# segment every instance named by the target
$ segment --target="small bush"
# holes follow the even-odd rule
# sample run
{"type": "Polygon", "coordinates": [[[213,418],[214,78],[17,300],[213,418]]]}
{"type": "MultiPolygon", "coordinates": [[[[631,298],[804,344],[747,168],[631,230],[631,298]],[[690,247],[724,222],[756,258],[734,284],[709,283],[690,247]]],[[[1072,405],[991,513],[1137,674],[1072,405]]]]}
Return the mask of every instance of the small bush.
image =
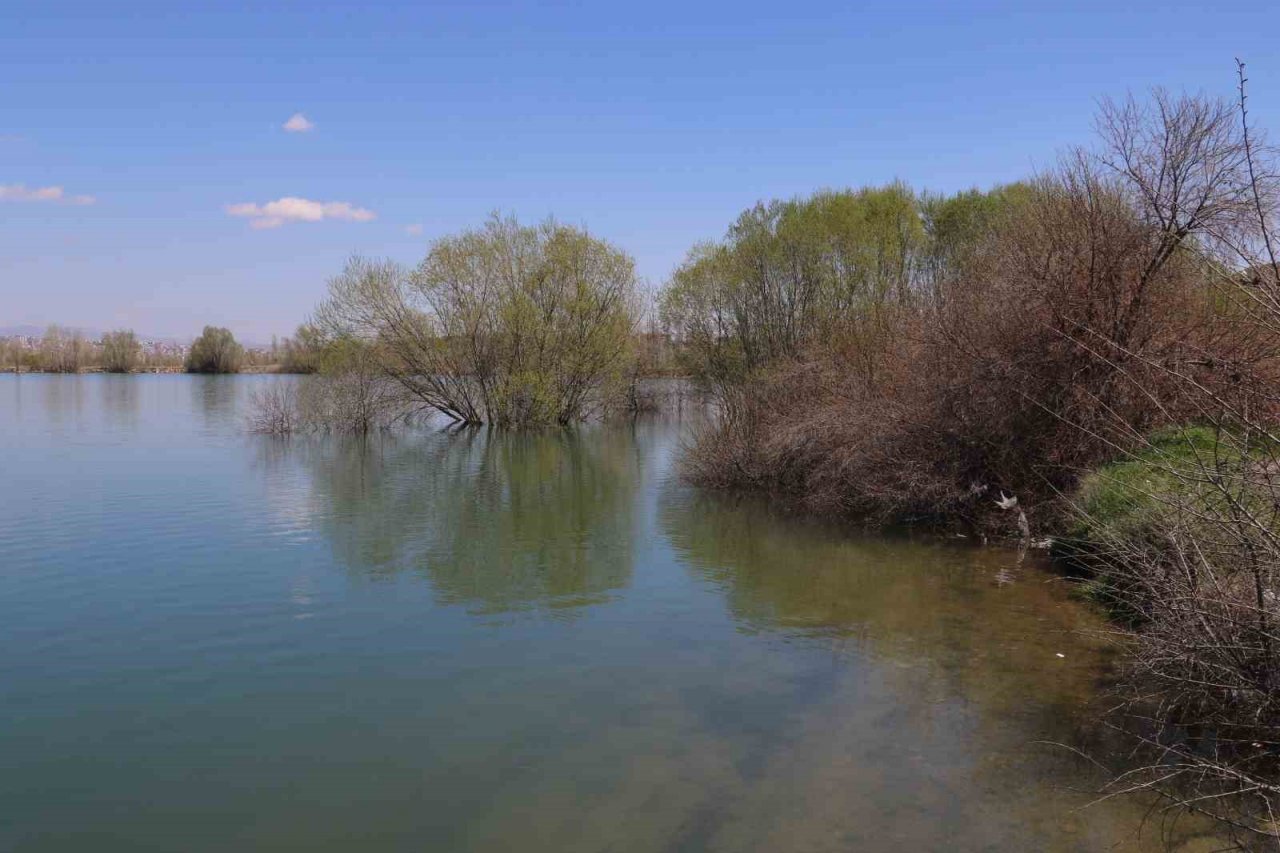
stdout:
{"type": "Polygon", "coordinates": [[[346,434],[364,434],[389,427],[412,411],[401,385],[383,373],[380,359],[373,346],[351,338],[340,338],[326,344],[319,373],[303,377],[296,382],[282,382],[254,395],[249,423],[250,430],[261,434],[284,435],[299,432],[334,432],[346,434]]]}

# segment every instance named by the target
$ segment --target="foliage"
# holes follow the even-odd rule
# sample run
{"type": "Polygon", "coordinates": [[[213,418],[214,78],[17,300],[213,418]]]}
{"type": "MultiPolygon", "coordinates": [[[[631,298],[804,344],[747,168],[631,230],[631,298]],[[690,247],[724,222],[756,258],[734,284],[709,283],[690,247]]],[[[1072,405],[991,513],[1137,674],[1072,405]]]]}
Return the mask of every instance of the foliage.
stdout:
{"type": "Polygon", "coordinates": [[[139,361],[140,345],[134,333],[130,330],[121,330],[107,333],[103,337],[101,343],[101,353],[102,367],[106,372],[117,373],[128,373],[135,369],[139,361]]]}
{"type": "Polygon", "coordinates": [[[913,193],[902,184],[838,192],[823,191],[805,199],[758,204],[740,215],[723,242],[696,245],[664,291],[661,308],[664,323],[687,348],[693,373],[715,383],[738,381],[770,363],[798,356],[818,341],[829,342],[832,336],[857,339],[874,336],[887,328],[889,306],[907,297],[924,243],[924,232],[913,193]]]}
{"type": "Polygon", "coordinates": [[[342,274],[330,282],[330,297],[317,312],[317,321],[327,334],[375,343],[384,371],[424,404],[464,423],[507,426],[574,422],[590,415],[609,384],[619,379],[630,357],[631,334],[640,316],[632,258],[611,245],[580,230],[549,221],[528,228],[511,219],[494,217],[482,228],[438,240],[418,268],[410,273],[392,263],[353,259],[342,274]]]}
{"type": "Polygon", "coordinates": [[[326,342],[323,332],[312,323],[304,323],[298,327],[293,337],[284,339],[282,347],[283,351],[279,365],[281,373],[309,374],[319,370],[326,342]]]}
{"type": "Polygon", "coordinates": [[[39,358],[42,369],[49,372],[62,373],[76,373],[88,365],[91,349],[89,343],[79,331],[65,329],[56,325],[51,325],[47,330],[39,345],[39,358]]]}
{"type": "MultiPolygon", "coordinates": [[[[717,294],[739,292],[706,273],[711,264],[728,264],[734,249],[708,248],[673,277],[666,304],[701,362],[701,374],[720,387],[720,418],[697,439],[687,461],[694,480],[718,486],[759,488],[791,496],[815,509],[894,521],[949,520],[1008,531],[1017,516],[1000,511],[992,498],[1012,492],[1037,525],[1053,524],[1061,509],[1057,496],[1072,488],[1080,472],[1132,445],[1154,427],[1187,419],[1186,377],[1210,382],[1228,366],[1254,363],[1267,352],[1266,335],[1242,332],[1210,284],[1216,266],[1196,241],[1224,223],[1227,212],[1238,208],[1238,185],[1215,173],[1224,162],[1203,148],[1203,136],[1223,133],[1224,113],[1188,99],[1166,102],[1163,118],[1179,159],[1168,168],[1209,176],[1211,198],[1151,196],[1143,187],[1159,177],[1116,169],[1126,158],[1148,170],[1160,151],[1136,147],[1144,137],[1116,126],[1097,155],[1075,152],[1052,173],[987,193],[916,197],[920,234],[910,241],[888,239],[889,228],[859,230],[869,219],[856,219],[845,245],[879,246],[893,274],[854,278],[860,298],[837,303],[814,322],[777,322],[769,300],[726,301],[717,294]],[[808,329],[796,339],[809,343],[776,347],[742,344],[742,340],[773,340],[763,329],[808,329]]],[[[782,306],[802,304],[791,295],[811,292],[791,285],[814,278],[768,276],[782,306]]],[[[847,273],[857,263],[827,265],[847,273]]]]}
{"type": "Polygon", "coordinates": [[[0,340],[0,370],[7,370],[17,373],[39,369],[41,363],[36,353],[25,349],[17,339],[0,340]]]}
{"type": "Polygon", "coordinates": [[[185,370],[190,373],[206,373],[223,374],[239,372],[244,356],[244,350],[235,340],[231,332],[225,328],[206,326],[200,336],[193,342],[185,362],[185,370]]]}

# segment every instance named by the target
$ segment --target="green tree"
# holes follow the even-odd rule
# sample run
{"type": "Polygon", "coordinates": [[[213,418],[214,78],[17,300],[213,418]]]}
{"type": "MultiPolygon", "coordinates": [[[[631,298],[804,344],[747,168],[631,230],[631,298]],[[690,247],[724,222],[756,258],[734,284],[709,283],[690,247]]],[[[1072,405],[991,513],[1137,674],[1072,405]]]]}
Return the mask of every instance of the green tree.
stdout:
{"type": "Polygon", "coordinates": [[[722,242],[698,244],[669,282],[660,305],[664,323],[688,349],[694,372],[713,381],[736,380],[779,359],[798,356],[817,340],[858,339],[885,332],[887,306],[909,299],[926,240],[914,193],[901,183],[883,187],[818,193],[808,198],[759,204],[739,216],[722,242]]]}
{"type": "Polygon", "coordinates": [[[981,246],[987,244],[994,231],[1006,223],[1008,217],[1014,214],[1020,205],[1030,204],[1034,195],[1034,186],[1025,182],[1018,182],[983,191],[976,188],[950,195],[922,193],[919,200],[919,209],[927,239],[927,244],[921,272],[924,282],[933,290],[947,278],[961,273],[981,246]]]}
{"type": "Polygon", "coordinates": [[[140,345],[134,332],[130,330],[120,330],[104,334],[101,343],[103,369],[108,372],[117,373],[129,373],[137,366],[140,350],[140,345]]]}
{"type": "Polygon", "coordinates": [[[315,324],[305,323],[298,327],[292,338],[285,338],[280,349],[280,372],[287,373],[308,374],[317,372],[320,368],[326,345],[326,340],[322,331],[315,324]]]}
{"type": "Polygon", "coordinates": [[[602,390],[621,375],[630,356],[631,336],[640,314],[633,260],[621,250],[583,231],[548,221],[536,226],[521,226],[515,219],[494,217],[482,228],[436,241],[420,266],[411,273],[392,263],[353,259],[342,274],[330,282],[330,296],[317,313],[317,321],[328,335],[377,341],[384,368],[417,400],[461,422],[518,425],[573,422],[588,416],[600,400],[602,390]]]}
{"type": "Polygon", "coordinates": [[[193,343],[186,359],[185,368],[188,373],[238,373],[244,357],[243,347],[235,341],[234,337],[228,329],[218,327],[206,326],[201,334],[193,343]]]}

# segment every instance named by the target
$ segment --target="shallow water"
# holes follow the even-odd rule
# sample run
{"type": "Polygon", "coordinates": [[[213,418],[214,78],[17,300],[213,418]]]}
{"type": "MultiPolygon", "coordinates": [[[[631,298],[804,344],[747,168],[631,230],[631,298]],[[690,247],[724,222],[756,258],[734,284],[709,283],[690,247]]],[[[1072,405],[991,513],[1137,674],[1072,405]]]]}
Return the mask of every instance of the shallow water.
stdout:
{"type": "MultiPolygon", "coordinates": [[[[1098,779],[1056,742],[1100,749],[1090,712],[1106,652],[1080,632],[1098,626],[1051,575],[1005,551],[861,536],[784,517],[760,505],[699,495],[672,476],[683,425],[673,419],[532,435],[425,430],[363,442],[246,436],[242,422],[250,390],[277,377],[0,376],[0,849],[41,851],[410,850],[632,851],[1157,850],[1161,828],[1143,822],[1144,804],[1117,800],[1079,811],[1098,779]]],[[[1173,832],[1190,849],[1212,846],[1184,824],[1173,832]]]]}

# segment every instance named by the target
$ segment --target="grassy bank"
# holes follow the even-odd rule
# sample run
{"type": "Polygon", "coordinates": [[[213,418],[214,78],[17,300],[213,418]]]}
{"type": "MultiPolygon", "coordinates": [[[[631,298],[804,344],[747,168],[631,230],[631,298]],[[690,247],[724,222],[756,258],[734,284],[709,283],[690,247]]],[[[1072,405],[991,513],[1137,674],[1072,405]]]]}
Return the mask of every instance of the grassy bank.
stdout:
{"type": "Polygon", "coordinates": [[[1115,790],[1155,788],[1169,800],[1208,812],[1231,826],[1243,847],[1275,842],[1279,828],[1274,815],[1280,784],[1280,485],[1276,436],[1239,422],[1161,430],[1138,448],[1084,476],[1077,494],[1076,511],[1061,550],[1075,568],[1084,570],[1085,589],[1120,621],[1128,653],[1117,692],[1119,723],[1143,740],[1151,764],[1117,778],[1115,790]]]}

